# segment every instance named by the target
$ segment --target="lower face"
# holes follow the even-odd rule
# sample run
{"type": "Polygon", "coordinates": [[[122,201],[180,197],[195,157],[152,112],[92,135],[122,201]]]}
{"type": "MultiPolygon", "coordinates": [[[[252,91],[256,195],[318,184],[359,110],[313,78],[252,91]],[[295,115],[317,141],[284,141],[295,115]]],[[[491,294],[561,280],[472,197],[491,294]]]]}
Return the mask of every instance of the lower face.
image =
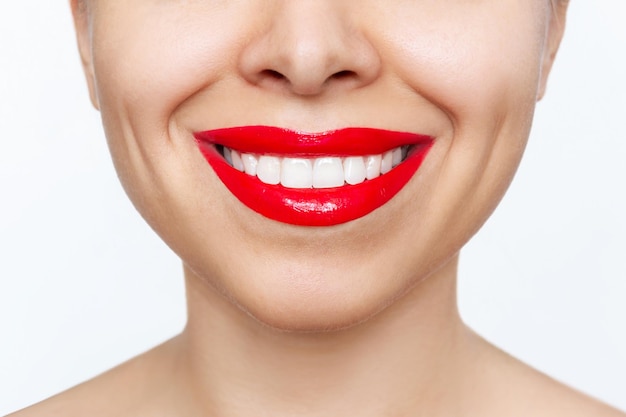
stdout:
{"type": "Polygon", "coordinates": [[[355,0],[294,2],[250,0],[230,2],[133,0],[93,0],[90,10],[95,92],[115,165],[128,195],[146,220],[185,263],[193,276],[224,294],[236,305],[266,324],[282,329],[309,330],[345,327],[371,317],[446,264],[485,221],[500,200],[515,171],[528,137],[539,81],[550,4],[544,0],[420,1],[355,0]],[[395,153],[392,169],[369,173],[368,165],[395,153]],[[303,145],[305,137],[330,138],[330,146],[316,139],[310,147],[303,145]],[[348,132],[356,133],[350,140],[337,139],[348,132]],[[407,138],[399,142],[388,138],[397,134],[407,138]]]}

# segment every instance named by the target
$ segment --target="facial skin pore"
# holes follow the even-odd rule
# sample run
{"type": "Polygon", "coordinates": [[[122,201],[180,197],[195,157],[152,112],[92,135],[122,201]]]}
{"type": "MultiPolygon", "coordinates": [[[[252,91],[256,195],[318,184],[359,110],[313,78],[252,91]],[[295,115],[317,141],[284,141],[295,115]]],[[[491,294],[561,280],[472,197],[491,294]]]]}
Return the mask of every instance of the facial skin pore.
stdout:
{"type": "MultiPolygon", "coordinates": [[[[459,250],[483,224],[502,197],[516,170],[528,137],[536,100],[541,96],[563,32],[566,4],[537,0],[338,0],[238,0],[234,1],[72,0],[79,46],[93,104],[101,113],[110,149],[121,182],[140,214],[184,262],[189,311],[188,325],[180,337],[107,377],[120,386],[134,386],[128,408],[146,411],[139,398],[164,415],[174,415],[173,409],[207,415],[510,415],[511,404],[524,404],[519,415],[554,415],[557,410],[532,408],[570,395],[491,347],[464,327],[456,308],[456,273],[459,250]],[[314,133],[349,127],[367,127],[423,134],[436,139],[420,170],[395,198],[365,217],[332,227],[297,227],[266,219],[243,205],[227,190],[199,152],[192,132],[257,124],[314,133]]],[[[112,411],[104,398],[100,407],[112,411]]]]}

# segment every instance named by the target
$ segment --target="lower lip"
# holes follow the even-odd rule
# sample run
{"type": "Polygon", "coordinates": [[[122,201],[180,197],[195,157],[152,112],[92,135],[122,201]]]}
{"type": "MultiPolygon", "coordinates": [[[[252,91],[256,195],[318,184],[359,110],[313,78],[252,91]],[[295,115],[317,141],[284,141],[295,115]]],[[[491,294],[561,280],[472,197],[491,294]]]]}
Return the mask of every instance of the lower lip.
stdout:
{"type": "Polygon", "coordinates": [[[286,188],[280,185],[269,185],[261,182],[258,178],[239,171],[230,166],[211,144],[199,142],[200,150],[219,178],[234,196],[249,208],[267,218],[290,225],[327,227],[345,223],[364,217],[388,202],[406,185],[420,167],[433,142],[415,145],[405,161],[387,173],[357,185],[345,185],[341,187],[324,189],[296,189],[286,188]]]}

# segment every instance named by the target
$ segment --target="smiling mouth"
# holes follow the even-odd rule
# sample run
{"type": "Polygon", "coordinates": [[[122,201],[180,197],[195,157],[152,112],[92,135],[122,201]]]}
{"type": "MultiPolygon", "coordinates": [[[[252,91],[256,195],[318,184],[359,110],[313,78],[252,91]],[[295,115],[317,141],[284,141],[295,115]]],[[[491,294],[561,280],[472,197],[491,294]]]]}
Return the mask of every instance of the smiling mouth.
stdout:
{"type": "Polygon", "coordinates": [[[199,132],[194,134],[200,150],[219,178],[234,196],[250,209],[270,219],[289,224],[303,226],[334,226],[363,217],[390,201],[409,181],[419,168],[434,141],[432,137],[410,133],[367,128],[351,128],[315,134],[297,132],[281,128],[261,126],[248,126],[199,132]]]}

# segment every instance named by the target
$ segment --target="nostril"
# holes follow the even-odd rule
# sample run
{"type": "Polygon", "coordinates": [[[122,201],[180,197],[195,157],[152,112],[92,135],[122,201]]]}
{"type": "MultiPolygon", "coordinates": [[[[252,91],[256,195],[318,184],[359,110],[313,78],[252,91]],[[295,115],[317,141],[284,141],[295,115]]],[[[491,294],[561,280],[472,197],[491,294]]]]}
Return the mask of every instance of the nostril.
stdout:
{"type": "Polygon", "coordinates": [[[262,71],[262,75],[265,77],[277,80],[282,80],[286,78],[284,75],[277,71],[268,69],[262,71]]]}
{"type": "Polygon", "coordinates": [[[353,71],[345,70],[341,71],[340,71],[332,75],[331,78],[339,80],[344,79],[351,78],[355,76],[357,74],[353,71]]]}
{"type": "MultiPolygon", "coordinates": [[[[266,78],[277,80],[284,80],[288,78],[281,73],[275,70],[267,69],[261,72],[261,75],[266,78]]],[[[333,74],[329,78],[338,80],[351,78],[356,76],[356,72],[348,70],[344,70],[333,74]]]]}
{"type": "Polygon", "coordinates": [[[317,94],[324,88],[328,87],[330,84],[338,86],[342,85],[347,86],[353,85],[360,78],[357,72],[349,70],[343,70],[333,73],[325,79],[315,79],[312,77],[291,77],[283,72],[268,68],[257,73],[256,83],[277,88],[286,88],[293,92],[303,95],[313,95],[317,94]]]}

